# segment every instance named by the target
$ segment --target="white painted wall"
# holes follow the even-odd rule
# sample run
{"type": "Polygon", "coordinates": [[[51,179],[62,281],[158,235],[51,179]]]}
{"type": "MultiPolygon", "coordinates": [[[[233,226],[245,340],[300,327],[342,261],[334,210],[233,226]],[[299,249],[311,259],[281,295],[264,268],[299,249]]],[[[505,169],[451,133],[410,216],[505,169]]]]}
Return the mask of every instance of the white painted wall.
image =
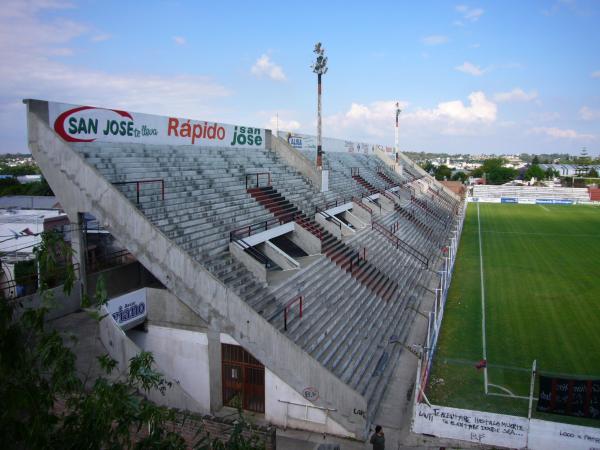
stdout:
{"type": "Polygon", "coordinates": [[[432,405],[430,408],[426,403],[421,403],[416,406],[412,429],[414,433],[428,434],[444,438],[448,438],[488,445],[512,448],[525,448],[527,440],[528,419],[521,417],[511,416],[432,405]]]}
{"type": "Polygon", "coordinates": [[[535,450],[559,449],[564,450],[600,450],[600,429],[596,428],[579,426],[514,416],[497,414],[432,405],[422,403],[415,406],[412,430],[416,433],[428,434],[443,438],[455,439],[482,444],[512,448],[524,448],[535,450]]]}
{"type": "Polygon", "coordinates": [[[302,429],[321,433],[325,433],[348,437],[354,436],[336,422],[327,416],[325,411],[313,408],[308,408],[298,405],[313,405],[284,382],[272,372],[265,368],[265,417],[269,422],[282,427],[288,427],[302,429]],[[281,402],[279,400],[295,403],[294,405],[281,402]]]}
{"type": "MultiPolygon", "coordinates": [[[[306,399],[273,373],[269,369],[265,367],[265,419],[271,423],[283,427],[288,427],[295,428],[347,437],[355,437],[353,435],[332,419],[327,417],[324,411],[313,408],[308,408],[308,415],[305,406],[291,405],[278,401],[282,400],[302,405],[312,405],[312,403],[306,399]]],[[[221,333],[220,337],[221,343],[239,345],[229,334],[221,333]]]]}
{"type": "Polygon", "coordinates": [[[529,443],[528,447],[533,450],[560,449],[587,450],[596,449],[600,449],[600,429],[566,424],[554,422],[533,419],[530,421],[529,438],[529,443]]]}
{"type": "Polygon", "coordinates": [[[208,341],[205,333],[160,326],[149,325],[147,332],[132,332],[128,334],[136,344],[143,349],[153,353],[156,363],[165,373],[168,377],[178,381],[182,388],[191,396],[209,413],[210,409],[210,394],[208,348],[208,341]]]}

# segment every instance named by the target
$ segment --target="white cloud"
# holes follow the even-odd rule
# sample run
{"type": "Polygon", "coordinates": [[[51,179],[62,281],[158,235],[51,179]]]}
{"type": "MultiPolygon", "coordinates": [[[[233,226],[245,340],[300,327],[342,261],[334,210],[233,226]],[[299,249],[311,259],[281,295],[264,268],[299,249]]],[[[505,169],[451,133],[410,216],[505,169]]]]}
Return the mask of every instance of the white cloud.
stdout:
{"type": "Polygon", "coordinates": [[[456,70],[475,76],[480,76],[482,75],[487,71],[469,62],[465,62],[461,65],[455,67],[456,70]]]}
{"type": "MultiPolygon", "coordinates": [[[[461,136],[482,134],[497,118],[497,105],[486,98],[484,92],[473,92],[469,97],[468,105],[459,100],[438,103],[435,108],[410,110],[408,102],[400,102],[400,106],[403,110],[400,119],[400,127],[402,136],[406,134],[428,136],[439,134],[461,136]]],[[[329,135],[344,136],[351,136],[381,140],[392,137],[395,120],[395,100],[386,100],[365,104],[354,102],[346,112],[324,117],[324,126],[329,135]]]]}
{"type": "Polygon", "coordinates": [[[447,36],[439,35],[429,35],[431,36],[427,36],[422,39],[422,43],[426,45],[432,46],[444,44],[448,42],[448,38],[447,36]]]}
{"type": "Polygon", "coordinates": [[[71,42],[89,32],[83,24],[59,19],[41,20],[36,13],[45,8],[66,8],[69,4],[46,1],[30,2],[24,6],[18,1],[2,6],[0,13],[0,116],[8,119],[0,121],[0,135],[7,138],[2,144],[4,149],[9,150],[8,146],[23,145],[24,125],[21,114],[12,114],[14,104],[25,98],[49,99],[80,104],[87,104],[163,114],[173,114],[190,117],[205,117],[213,111],[210,102],[231,94],[228,89],[206,76],[181,74],[159,75],[144,73],[122,73],[82,68],[56,59],[56,55],[67,56],[72,53],[71,42]]]}
{"type": "Polygon", "coordinates": [[[281,117],[273,116],[269,120],[265,125],[265,128],[270,129],[274,131],[278,129],[288,131],[294,131],[299,130],[301,126],[300,122],[293,120],[286,120],[281,117]]]}
{"type": "Polygon", "coordinates": [[[494,94],[494,100],[497,102],[528,102],[533,100],[537,98],[538,94],[535,90],[528,93],[524,91],[520,88],[515,88],[511,91],[507,92],[502,92],[494,94]]]}
{"type": "Polygon", "coordinates": [[[467,21],[474,22],[478,21],[480,17],[484,14],[484,10],[480,8],[472,8],[466,5],[457,5],[455,8],[457,12],[461,13],[463,19],[467,21]]]}
{"type": "Polygon", "coordinates": [[[493,102],[487,99],[483,92],[478,91],[470,94],[468,98],[469,100],[469,105],[465,105],[461,100],[457,100],[439,103],[436,108],[430,109],[421,109],[411,114],[416,118],[423,120],[436,121],[443,121],[468,124],[471,123],[491,123],[497,120],[497,105],[493,102]]]}
{"type": "Polygon", "coordinates": [[[598,70],[594,72],[591,74],[592,79],[593,78],[600,78],[600,70],[598,70]]]}
{"type": "Polygon", "coordinates": [[[185,37],[179,36],[173,36],[172,38],[175,44],[182,46],[187,44],[187,41],[185,37]]]}
{"type": "Polygon", "coordinates": [[[586,106],[583,106],[580,110],[579,112],[580,116],[583,120],[591,121],[600,119],[600,110],[595,110],[586,106]]]}
{"type": "Polygon", "coordinates": [[[252,65],[251,72],[252,74],[260,78],[264,76],[276,81],[285,81],[286,77],[281,66],[278,65],[271,61],[269,55],[263,54],[258,58],[253,66],[252,65]]]}
{"type": "MultiPolygon", "coordinates": [[[[396,104],[395,100],[374,101],[368,105],[353,102],[348,111],[324,117],[323,122],[325,127],[332,131],[331,135],[343,136],[348,135],[348,133],[356,135],[359,133],[374,137],[382,138],[389,134],[395,122],[396,104]]],[[[408,103],[401,101],[399,103],[401,109],[407,108],[408,103]]]]}
{"type": "Polygon", "coordinates": [[[530,130],[531,133],[545,135],[552,138],[557,139],[584,139],[586,140],[595,139],[595,136],[590,134],[581,134],[571,129],[562,129],[554,127],[535,127],[530,130]]]}
{"type": "Polygon", "coordinates": [[[94,42],[103,42],[111,39],[112,37],[112,35],[107,33],[101,33],[103,34],[98,34],[91,37],[91,41],[94,42]]]}

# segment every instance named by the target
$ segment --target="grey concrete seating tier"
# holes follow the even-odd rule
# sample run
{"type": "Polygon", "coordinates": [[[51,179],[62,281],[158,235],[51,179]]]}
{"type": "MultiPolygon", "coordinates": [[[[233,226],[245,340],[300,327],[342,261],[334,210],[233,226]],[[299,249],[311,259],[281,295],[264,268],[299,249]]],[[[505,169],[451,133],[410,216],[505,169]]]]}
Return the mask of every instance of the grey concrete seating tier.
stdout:
{"type": "MultiPolygon", "coordinates": [[[[324,255],[273,289],[260,281],[228,252],[229,234],[233,229],[274,218],[273,214],[247,193],[246,175],[268,172],[273,187],[300,210],[312,217],[316,206],[340,197],[359,196],[367,191],[350,176],[351,168],[358,167],[363,178],[378,189],[386,189],[390,184],[376,174],[382,165],[374,155],[326,154],[326,161],[330,169],[330,192],[320,193],[295,169],[287,165],[272,151],[260,149],[236,149],[132,145],[114,146],[89,143],[74,146],[106,179],[114,183],[154,179],[164,180],[164,200],[159,185],[142,184],[138,193],[136,184],[117,185],[121,191],[162,233],[188,253],[284,334],[339,378],[365,397],[370,405],[368,415],[373,417],[402,349],[393,340],[403,341],[409,332],[417,308],[424,295],[424,287],[432,281],[433,271],[424,269],[409,256],[389,245],[385,237],[367,227],[347,242],[355,249],[367,247],[367,257],[373,265],[373,275],[377,269],[398,283],[398,290],[386,301],[324,255]],[[286,303],[299,294],[304,296],[304,311],[301,319],[292,311],[285,331],[282,312],[286,303]]],[[[422,229],[395,211],[377,218],[387,225],[399,222],[398,236],[428,256],[436,259],[441,243],[449,230],[437,223],[422,229]]],[[[427,201],[434,214],[448,215],[447,205],[418,192],[416,196],[427,201]]],[[[406,188],[398,193],[398,202],[409,208],[410,192],[406,188]]],[[[387,175],[401,184],[411,177],[402,177],[384,168],[387,175]]],[[[415,208],[414,213],[425,221],[426,213],[415,208]]]]}

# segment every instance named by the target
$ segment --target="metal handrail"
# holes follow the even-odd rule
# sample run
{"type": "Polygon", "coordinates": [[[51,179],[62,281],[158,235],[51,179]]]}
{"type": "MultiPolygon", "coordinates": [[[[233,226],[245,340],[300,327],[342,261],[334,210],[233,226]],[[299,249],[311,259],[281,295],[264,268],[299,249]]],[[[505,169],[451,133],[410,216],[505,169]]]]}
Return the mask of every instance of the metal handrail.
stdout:
{"type": "Polygon", "coordinates": [[[374,205],[379,208],[380,215],[381,213],[381,205],[380,205],[374,201],[374,200],[370,198],[370,197],[375,194],[371,194],[373,193],[366,195],[363,192],[362,198],[364,198],[368,201],[374,205]]]}
{"type": "Polygon", "coordinates": [[[368,211],[371,216],[373,215],[373,212],[371,208],[362,203],[362,199],[361,199],[357,197],[352,197],[351,200],[359,206],[368,211]]]}
{"type": "Polygon", "coordinates": [[[428,268],[429,263],[429,259],[422,253],[409,244],[392,233],[384,226],[380,224],[373,220],[372,225],[372,229],[379,231],[382,234],[389,240],[395,244],[397,249],[401,249],[415,258],[423,264],[424,268],[428,268]]]}
{"type": "Polygon", "coordinates": [[[323,215],[326,219],[327,221],[332,222],[341,230],[341,224],[339,220],[334,216],[330,214],[325,211],[320,211],[319,213],[323,215]]]}
{"type": "Polygon", "coordinates": [[[235,242],[240,245],[244,251],[248,253],[256,259],[267,268],[268,268],[270,262],[269,258],[257,249],[247,243],[242,239],[240,239],[235,242]]]}
{"type": "Polygon", "coordinates": [[[251,182],[255,176],[256,179],[256,188],[260,187],[260,178],[265,176],[266,174],[267,178],[267,185],[265,186],[271,186],[271,173],[269,172],[261,172],[257,173],[251,174],[246,174],[246,189],[248,189],[249,184],[248,182],[250,178],[251,182]]]}
{"type": "Polygon", "coordinates": [[[124,181],[116,182],[111,183],[114,185],[119,185],[136,184],[136,201],[138,205],[140,202],[140,185],[146,183],[156,183],[161,182],[161,200],[164,201],[164,191],[165,193],[164,184],[164,179],[149,179],[147,180],[124,181]]]}
{"type": "Polygon", "coordinates": [[[89,252],[86,259],[88,266],[87,268],[89,272],[95,271],[95,270],[108,267],[111,265],[107,263],[124,258],[128,258],[133,256],[127,249],[124,249],[111,253],[100,258],[91,260],[89,252]]]}
{"type": "MultiPolygon", "coordinates": [[[[25,282],[17,284],[17,280],[13,278],[0,282],[0,291],[13,289],[13,296],[10,298],[18,298],[32,294],[38,291],[40,287],[40,281],[38,273],[34,273],[21,278],[18,282],[25,282]],[[31,292],[24,291],[22,295],[18,295],[17,286],[31,287],[35,287],[35,291],[31,292]]],[[[64,274],[63,269],[67,269],[68,265],[61,265],[48,272],[44,273],[43,276],[47,278],[51,277],[51,276],[64,274]]],[[[79,263],[73,263],[72,265],[76,278],[79,278],[79,263]]],[[[49,287],[52,288],[60,285],[60,283],[49,287]]]]}
{"type": "Polygon", "coordinates": [[[243,238],[248,237],[259,232],[265,231],[269,229],[274,226],[278,226],[289,221],[286,222],[282,221],[282,218],[271,218],[271,219],[254,223],[253,224],[238,228],[234,230],[230,231],[230,242],[232,242],[243,238]]]}

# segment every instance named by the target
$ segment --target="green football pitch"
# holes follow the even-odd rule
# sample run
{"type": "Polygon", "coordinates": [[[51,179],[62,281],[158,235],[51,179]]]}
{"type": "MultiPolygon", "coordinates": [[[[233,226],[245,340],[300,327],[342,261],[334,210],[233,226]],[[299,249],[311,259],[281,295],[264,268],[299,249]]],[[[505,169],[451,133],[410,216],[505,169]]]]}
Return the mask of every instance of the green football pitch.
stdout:
{"type": "MultiPolygon", "coordinates": [[[[435,404],[518,415],[527,415],[532,363],[537,360],[538,373],[559,376],[600,379],[600,208],[589,206],[533,205],[470,203],[468,208],[427,392],[430,401],[435,404]],[[487,358],[487,370],[474,368],[475,363],[487,358]]],[[[597,420],[588,424],[598,426],[597,420]]]]}

